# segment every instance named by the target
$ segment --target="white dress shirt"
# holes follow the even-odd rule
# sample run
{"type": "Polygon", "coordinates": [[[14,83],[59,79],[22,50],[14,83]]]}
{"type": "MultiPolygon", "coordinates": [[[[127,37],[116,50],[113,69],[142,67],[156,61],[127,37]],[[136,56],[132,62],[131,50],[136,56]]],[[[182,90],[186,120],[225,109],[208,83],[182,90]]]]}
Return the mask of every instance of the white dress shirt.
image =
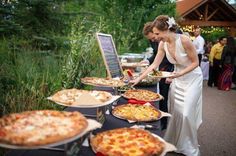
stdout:
{"type": "Polygon", "coordinates": [[[204,51],[204,46],[205,42],[202,36],[198,35],[193,41],[193,43],[195,47],[198,54],[204,54],[205,50],[204,51]]]}

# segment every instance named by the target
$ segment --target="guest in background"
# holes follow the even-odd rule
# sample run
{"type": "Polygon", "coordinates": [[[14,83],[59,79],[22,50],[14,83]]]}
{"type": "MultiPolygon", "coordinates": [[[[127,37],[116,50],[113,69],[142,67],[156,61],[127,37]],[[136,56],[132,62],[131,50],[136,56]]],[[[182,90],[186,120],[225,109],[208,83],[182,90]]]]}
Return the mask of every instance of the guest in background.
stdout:
{"type": "Polygon", "coordinates": [[[207,56],[209,59],[209,55],[212,47],[212,42],[210,41],[206,41],[205,48],[205,54],[204,52],[205,56],[207,56]]]}
{"type": "MultiPolygon", "coordinates": [[[[158,41],[155,37],[155,35],[152,31],[153,25],[152,27],[152,22],[148,22],[144,25],[143,32],[144,36],[148,39],[151,45],[154,50],[154,52],[152,56],[148,59],[149,63],[152,64],[156,56],[159,42],[158,41]]],[[[166,79],[161,79],[159,83],[159,87],[160,93],[164,98],[164,99],[160,101],[160,103],[159,107],[161,111],[168,112],[168,108],[167,104],[169,88],[170,84],[165,83],[166,79]]],[[[165,56],[161,63],[159,67],[160,72],[161,71],[165,71],[172,72],[174,68],[172,64],[170,63],[166,57],[165,56]]],[[[167,128],[167,117],[163,117],[161,120],[161,124],[162,130],[163,130],[167,128]]]]}
{"type": "Polygon", "coordinates": [[[223,50],[220,63],[220,67],[222,67],[222,72],[220,74],[218,82],[218,89],[222,90],[226,90],[227,91],[231,89],[232,81],[232,76],[235,62],[233,61],[236,61],[236,45],[233,37],[228,37],[227,39],[227,43],[223,49],[223,50]]]}
{"type": "Polygon", "coordinates": [[[200,28],[196,28],[194,32],[195,39],[193,41],[194,46],[195,46],[198,56],[199,62],[199,67],[202,59],[202,56],[204,53],[205,52],[204,47],[205,41],[201,35],[201,30],[200,28]]]}
{"type": "Polygon", "coordinates": [[[223,49],[227,41],[227,38],[225,37],[220,37],[219,40],[219,42],[212,46],[211,51],[209,57],[210,66],[209,71],[209,75],[208,86],[211,87],[214,85],[215,86],[217,86],[217,83],[219,76],[221,68],[220,67],[221,57],[223,49]]]}

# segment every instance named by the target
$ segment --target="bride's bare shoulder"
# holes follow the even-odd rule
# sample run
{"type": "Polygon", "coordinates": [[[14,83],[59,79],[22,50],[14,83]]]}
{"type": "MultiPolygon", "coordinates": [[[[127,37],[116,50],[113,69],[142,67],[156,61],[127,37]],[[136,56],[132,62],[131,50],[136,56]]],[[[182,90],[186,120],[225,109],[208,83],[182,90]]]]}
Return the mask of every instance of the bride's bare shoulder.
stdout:
{"type": "Polygon", "coordinates": [[[193,42],[191,40],[187,35],[181,34],[180,37],[182,44],[187,44],[193,42]]]}

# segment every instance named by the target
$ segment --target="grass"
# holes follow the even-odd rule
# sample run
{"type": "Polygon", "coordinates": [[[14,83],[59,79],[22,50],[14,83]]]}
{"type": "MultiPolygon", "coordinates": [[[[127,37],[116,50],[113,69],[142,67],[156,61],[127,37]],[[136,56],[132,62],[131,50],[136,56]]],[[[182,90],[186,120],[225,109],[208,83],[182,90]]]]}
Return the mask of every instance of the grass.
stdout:
{"type": "Polygon", "coordinates": [[[68,38],[70,44],[70,48],[64,49],[66,51],[42,51],[38,49],[26,48],[19,45],[28,41],[23,41],[19,38],[3,39],[0,45],[0,62],[1,60],[0,69],[0,106],[1,112],[0,116],[11,113],[29,110],[50,109],[57,109],[61,110],[63,107],[57,105],[47,100],[46,98],[62,88],[77,88],[86,87],[90,89],[92,87],[83,86],[80,81],[81,78],[87,76],[93,76],[104,77],[106,73],[105,67],[95,37],[95,32],[99,31],[99,27],[90,28],[94,31],[84,31],[84,27],[78,27],[75,23],[71,34],[68,38]]]}
{"type": "Polygon", "coordinates": [[[16,54],[14,56],[10,56],[8,51],[4,51],[2,57],[4,56],[5,60],[1,67],[1,81],[5,84],[1,86],[1,104],[2,114],[6,114],[14,112],[19,112],[27,110],[44,109],[60,109],[46,99],[46,97],[50,96],[54,91],[61,88],[61,70],[60,66],[62,61],[59,59],[54,58],[54,56],[49,54],[43,54],[39,52],[35,51],[27,50],[21,50],[19,51],[15,51],[16,54]]]}

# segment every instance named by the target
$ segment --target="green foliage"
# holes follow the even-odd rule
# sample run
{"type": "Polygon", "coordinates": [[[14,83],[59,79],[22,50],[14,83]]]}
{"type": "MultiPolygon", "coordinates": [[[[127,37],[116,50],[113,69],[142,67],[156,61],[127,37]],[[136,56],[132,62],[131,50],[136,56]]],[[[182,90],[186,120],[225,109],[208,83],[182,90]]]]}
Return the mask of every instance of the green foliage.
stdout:
{"type": "MultiPolygon", "coordinates": [[[[103,22],[108,28],[101,30],[105,33],[112,34],[117,48],[118,53],[129,52],[129,51],[134,52],[142,52],[143,48],[149,47],[147,40],[143,37],[142,32],[143,27],[145,23],[149,21],[154,21],[155,17],[161,14],[167,14],[171,16],[175,16],[175,3],[172,3],[168,0],[151,0],[145,1],[139,0],[133,1],[119,0],[105,0],[94,2],[93,0],[89,0],[85,5],[85,7],[80,9],[82,12],[86,10],[86,12],[92,12],[95,14],[94,18],[101,17],[105,20],[103,22]]],[[[94,20],[96,19],[91,19],[94,20]]]]}
{"type": "MultiPolygon", "coordinates": [[[[53,30],[61,31],[59,30],[62,30],[57,28],[62,28],[65,26],[62,19],[63,17],[59,12],[61,11],[60,4],[64,1],[48,0],[50,1],[40,0],[32,0],[30,1],[26,0],[22,0],[20,1],[13,1],[6,3],[8,2],[2,2],[2,9],[4,13],[3,15],[2,22],[9,26],[14,26],[11,22],[15,23],[21,27],[22,34],[28,36],[26,35],[40,34],[44,34],[53,30]]],[[[17,30],[16,26],[15,29],[17,30]]]]}
{"type": "Polygon", "coordinates": [[[0,34],[2,34],[9,35],[15,33],[13,34],[20,32],[22,30],[21,26],[17,23],[15,22],[17,21],[12,20],[13,14],[13,9],[12,4],[2,1],[0,4],[0,34]]]}
{"type": "Polygon", "coordinates": [[[17,39],[13,38],[8,42],[2,39],[0,47],[2,47],[0,51],[1,55],[0,60],[4,60],[1,65],[0,78],[1,83],[0,90],[0,95],[1,103],[0,107],[2,111],[1,114],[7,114],[11,112],[20,112],[26,110],[42,109],[46,109],[57,108],[45,99],[57,89],[61,88],[60,77],[61,79],[61,72],[59,67],[61,61],[48,54],[37,52],[32,52],[25,49],[18,49],[15,43],[17,39]]]}
{"type": "Polygon", "coordinates": [[[95,33],[99,31],[101,27],[102,26],[96,24],[88,30],[87,29],[85,20],[81,21],[83,22],[76,21],[72,23],[72,31],[70,36],[70,40],[71,50],[70,50],[64,66],[63,67],[63,87],[67,88],[71,88],[74,87],[79,88],[83,85],[80,84],[80,79],[87,76],[91,76],[96,73],[96,76],[100,76],[104,75],[105,70],[104,65],[100,63],[103,61],[99,51],[98,52],[98,47],[97,42],[95,38],[95,33]]]}
{"type": "MultiPolygon", "coordinates": [[[[224,29],[224,31],[214,31],[210,33],[204,33],[206,34],[202,33],[202,35],[206,41],[210,41],[215,42],[221,37],[225,36],[226,37],[229,35],[227,31],[224,29]]],[[[206,27],[208,28],[203,28],[204,31],[210,31],[213,29],[210,27],[206,27]]]]}

